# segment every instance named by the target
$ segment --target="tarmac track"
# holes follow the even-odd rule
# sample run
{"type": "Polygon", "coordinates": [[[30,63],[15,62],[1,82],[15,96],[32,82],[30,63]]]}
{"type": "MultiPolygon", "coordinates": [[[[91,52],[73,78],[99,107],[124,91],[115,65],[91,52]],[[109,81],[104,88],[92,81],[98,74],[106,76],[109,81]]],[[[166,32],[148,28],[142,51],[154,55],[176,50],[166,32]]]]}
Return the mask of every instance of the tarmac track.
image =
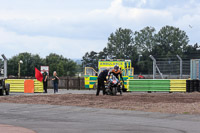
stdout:
{"type": "Polygon", "coordinates": [[[0,124],[4,124],[17,126],[27,128],[32,130],[38,133],[97,133],[200,133],[200,115],[186,115],[168,114],[152,113],[133,111],[128,111],[108,109],[102,109],[79,107],[64,106],[46,105],[41,105],[19,104],[14,104],[0,103],[0,124]]]}

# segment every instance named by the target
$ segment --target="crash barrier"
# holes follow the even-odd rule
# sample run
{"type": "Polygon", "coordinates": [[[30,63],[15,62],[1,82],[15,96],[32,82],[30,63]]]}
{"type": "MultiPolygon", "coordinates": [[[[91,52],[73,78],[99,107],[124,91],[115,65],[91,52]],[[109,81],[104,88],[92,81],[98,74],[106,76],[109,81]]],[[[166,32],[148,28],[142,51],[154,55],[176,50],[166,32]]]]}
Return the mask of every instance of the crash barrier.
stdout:
{"type": "MultiPolygon", "coordinates": [[[[29,92],[33,92],[33,91],[30,90],[33,88],[28,85],[29,84],[32,86],[31,84],[32,83],[27,83],[26,79],[8,79],[4,82],[7,83],[11,84],[10,85],[10,92],[23,92],[27,93],[29,92]]],[[[38,81],[35,79],[31,79],[33,82],[34,80],[34,92],[38,92],[43,92],[43,82],[38,81]]],[[[30,82],[32,81],[28,81],[30,82]]]]}
{"type": "Polygon", "coordinates": [[[145,79],[128,79],[127,86],[127,90],[130,91],[145,91],[149,92],[153,91],[158,92],[186,92],[186,80],[179,79],[177,80],[161,80],[145,79]]]}
{"type": "Polygon", "coordinates": [[[24,79],[8,79],[4,81],[6,82],[4,83],[9,83],[10,85],[10,92],[24,92],[24,79]]]}
{"type": "Polygon", "coordinates": [[[32,80],[25,80],[24,83],[24,93],[34,93],[34,81],[32,80]]]}
{"type": "Polygon", "coordinates": [[[135,79],[133,80],[128,80],[128,84],[127,89],[129,91],[170,91],[170,80],[155,80],[139,79],[135,79]]]}
{"type": "Polygon", "coordinates": [[[171,79],[170,82],[170,92],[186,92],[186,80],[184,79],[171,79]]]}
{"type": "Polygon", "coordinates": [[[43,91],[43,82],[41,82],[35,79],[34,82],[34,92],[38,93],[42,93],[43,91]]]}
{"type": "MultiPolygon", "coordinates": [[[[84,77],[58,77],[60,78],[59,83],[58,85],[59,89],[85,89],[84,77]]],[[[50,90],[51,87],[51,89],[53,88],[53,84],[52,77],[49,77],[48,79],[47,86],[50,90]]],[[[34,77],[30,77],[27,79],[26,78],[28,77],[22,77],[23,80],[33,79],[34,79],[34,77]]],[[[12,77],[8,78],[11,79],[15,79],[12,77]]]]}

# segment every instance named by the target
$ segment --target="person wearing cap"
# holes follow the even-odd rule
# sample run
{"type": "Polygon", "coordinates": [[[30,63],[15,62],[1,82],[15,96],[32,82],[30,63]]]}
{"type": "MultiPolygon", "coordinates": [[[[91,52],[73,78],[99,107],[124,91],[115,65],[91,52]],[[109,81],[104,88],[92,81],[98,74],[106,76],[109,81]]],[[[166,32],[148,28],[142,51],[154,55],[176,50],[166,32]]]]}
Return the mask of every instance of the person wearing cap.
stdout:
{"type": "Polygon", "coordinates": [[[100,92],[101,87],[103,91],[103,95],[105,95],[105,85],[104,81],[107,81],[106,77],[107,77],[109,72],[109,68],[106,68],[106,70],[104,70],[99,74],[98,79],[98,85],[97,89],[96,96],[98,96],[100,92]]]}

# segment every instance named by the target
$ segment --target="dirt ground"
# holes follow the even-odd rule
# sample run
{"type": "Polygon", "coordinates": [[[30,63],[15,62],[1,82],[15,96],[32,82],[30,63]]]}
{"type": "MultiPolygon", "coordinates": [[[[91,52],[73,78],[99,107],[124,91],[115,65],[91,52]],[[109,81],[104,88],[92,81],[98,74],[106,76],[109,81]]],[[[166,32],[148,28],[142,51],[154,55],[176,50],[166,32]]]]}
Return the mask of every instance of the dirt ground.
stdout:
{"type": "Polygon", "coordinates": [[[65,94],[31,95],[22,95],[8,96],[4,96],[0,97],[0,103],[14,103],[35,104],[48,104],[52,105],[75,106],[87,107],[102,108],[114,109],[131,110],[137,111],[156,112],[166,113],[183,114],[200,114],[200,93],[124,93],[123,96],[112,96],[104,95],[96,96],[93,94],[65,94]]]}

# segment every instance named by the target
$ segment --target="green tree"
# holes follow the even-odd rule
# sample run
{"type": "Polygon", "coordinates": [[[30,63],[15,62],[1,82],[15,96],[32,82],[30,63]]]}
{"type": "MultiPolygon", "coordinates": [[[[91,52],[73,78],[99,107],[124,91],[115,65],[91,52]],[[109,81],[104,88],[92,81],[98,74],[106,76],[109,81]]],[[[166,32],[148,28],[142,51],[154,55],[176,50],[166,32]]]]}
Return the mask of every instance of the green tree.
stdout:
{"type": "Polygon", "coordinates": [[[137,52],[138,52],[140,57],[139,58],[138,63],[137,61],[137,65],[135,65],[135,67],[136,71],[145,73],[149,73],[149,72],[152,68],[151,62],[152,62],[149,57],[152,53],[152,51],[155,46],[155,36],[156,32],[155,28],[151,27],[146,27],[144,28],[138,32],[139,31],[135,31],[134,36],[134,43],[137,48],[137,52]]]}
{"type": "MultiPolygon", "coordinates": [[[[49,75],[53,75],[53,72],[57,70],[57,66],[61,60],[64,60],[64,57],[58,55],[54,53],[50,53],[47,57],[46,55],[45,63],[48,67],[49,65],[49,75]]],[[[59,74],[60,76],[60,73],[59,74]]]]}
{"type": "Polygon", "coordinates": [[[52,53],[48,55],[45,60],[46,60],[45,62],[47,63],[45,63],[48,67],[49,65],[50,71],[50,75],[54,74],[53,73],[53,71],[57,71],[58,75],[61,76],[75,76],[76,72],[77,64],[73,61],[69,59],[65,58],[61,55],[58,55],[54,53],[52,53]]]}
{"type": "Polygon", "coordinates": [[[155,28],[151,27],[145,27],[145,28],[139,31],[140,32],[136,31],[134,34],[134,43],[137,47],[139,51],[140,50],[139,52],[143,53],[142,54],[146,52],[148,53],[152,52],[152,50],[155,45],[155,33],[156,35],[155,31],[156,32],[155,28]]]}
{"type": "Polygon", "coordinates": [[[177,54],[181,56],[186,49],[188,44],[189,40],[188,36],[187,36],[185,31],[183,31],[178,28],[171,26],[165,26],[164,28],[163,26],[156,36],[156,45],[153,50],[153,54],[156,55],[160,55],[168,57],[169,56],[173,55],[177,55],[177,54]]]}
{"type": "Polygon", "coordinates": [[[127,59],[131,58],[131,57],[130,53],[131,55],[133,48],[133,32],[129,29],[124,29],[120,28],[116,30],[115,33],[111,33],[110,37],[108,38],[107,49],[109,58],[113,58],[113,55],[115,58],[122,59],[127,59]]]}
{"type": "Polygon", "coordinates": [[[17,55],[12,57],[12,58],[8,60],[8,75],[12,75],[17,76],[18,74],[18,64],[21,59],[23,62],[23,64],[20,64],[20,75],[23,76],[33,76],[35,75],[35,71],[34,69],[35,67],[39,69],[40,69],[41,64],[42,65],[44,65],[44,62],[42,58],[41,59],[39,55],[33,55],[30,53],[24,52],[26,53],[21,53],[17,55]]]}
{"type": "Polygon", "coordinates": [[[66,61],[64,65],[64,69],[65,71],[64,76],[75,76],[76,72],[77,74],[77,69],[78,65],[73,61],[69,59],[66,59],[66,61]]]}
{"type": "Polygon", "coordinates": [[[58,71],[56,72],[60,75],[58,76],[75,76],[77,64],[71,60],[63,57],[63,56],[52,53],[48,55],[45,59],[43,59],[38,55],[33,55],[30,53],[21,53],[18,55],[14,56],[10,59],[8,61],[8,75],[12,75],[17,76],[18,74],[18,64],[21,59],[23,62],[23,64],[20,64],[21,70],[21,76],[34,76],[35,74],[35,67],[40,70],[40,66],[45,65],[49,66],[50,70],[50,75],[54,74],[53,73],[53,71],[58,71]]]}
{"type": "Polygon", "coordinates": [[[196,44],[192,45],[187,45],[186,50],[185,48],[184,53],[182,57],[184,58],[191,59],[195,58],[198,59],[200,58],[200,49],[199,49],[200,47],[197,42],[196,44]]]}
{"type": "Polygon", "coordinates": [[[108,51],[106,47],[105,47],[102,52],[101,50],[98,54],[98,59],[107,59],[108,55],[108,51]]]}
{"type": "Polygon", "coordinates": [[[96,71],[98,68],[98,62],[99,56],[98,58],[98,53],[94,51],[92,51],[89,53],[87,52],[83,57],[83,66],[86,67],[93,67],[96,71]]]}

